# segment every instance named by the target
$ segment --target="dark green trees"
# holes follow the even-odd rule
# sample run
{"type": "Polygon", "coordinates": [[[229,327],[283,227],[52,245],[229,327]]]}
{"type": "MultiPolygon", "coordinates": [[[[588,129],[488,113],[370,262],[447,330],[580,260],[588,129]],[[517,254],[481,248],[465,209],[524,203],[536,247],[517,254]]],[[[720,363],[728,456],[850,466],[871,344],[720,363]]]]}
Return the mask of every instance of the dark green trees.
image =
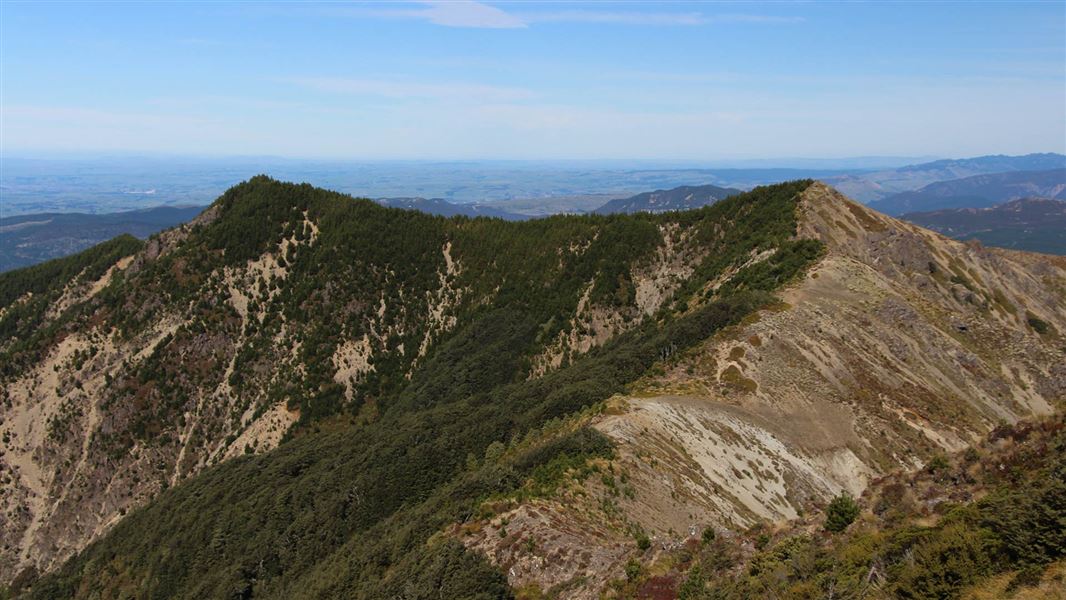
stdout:
{"type": "Polygon", "coordinates": [[[836,533],[844,530],[853,522],[860,512],[860,507],[852,497],[845,492],[833,499],[828,506],[826,510],[826,519],[825,528],[829,531],[836,533]]]}

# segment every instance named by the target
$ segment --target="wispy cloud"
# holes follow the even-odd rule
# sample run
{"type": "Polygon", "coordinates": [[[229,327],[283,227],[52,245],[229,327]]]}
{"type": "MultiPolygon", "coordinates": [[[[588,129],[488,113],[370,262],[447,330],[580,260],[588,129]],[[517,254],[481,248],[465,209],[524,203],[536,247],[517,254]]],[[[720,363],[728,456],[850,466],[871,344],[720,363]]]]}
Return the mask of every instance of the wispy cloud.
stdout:
{"type": "Polygon", "coordinates": [[[625,12],[590,10],[564,10],[548,12],[524,13],[519,15],[525,23],[579,23],[666,26],[691,26],[733,23],[788,23],[803,22],[803,17],[792,17],[761,15],[733,14],[727,15],[707,15],[696,12],[683,13],[661,12],[625,12]]]}
{"type": "Polygon", "coordinates": [[[519,88],[472,83],[430,83],[393,80],[323,77],[305,78],[284,79],[285,82],[322,92],[327,92],[366,96],[375,96],[396,99],[413,99],[422,98],[448,100],[473,100],[499,102],[523,100],[534,96],[531,91],[519,88]]]}
{"type": "Polygon", "coordinates": [[[574,23],[661,26],[692,26],[735,23],[764,24],[803,22],[803,17],[747,14],[710,15],[697,12],[632,11],[577,9],[536,11],[526,10],[509,12],[495,6],[471,0],[439,1],[430,0],[404,8],[373,8],[335,9],[331,13],[357,17],[368,17],[422,20],[433,24],[450,27],[512,29],[525,28],[531,25],[546,23],[574,23]]]}
{"type": "Polygon", "coordinates": [[[457,1],[422,1],[421,6],[399,9],[374,9],[360,10],[355,13],[390,18],[407,18],[424,20],[437,25],[452,27],[505,29],[526,27],[526,23],[517,17],[490,5],[470,0],[461,0],[457,1]]]}
{"type": "Polygon", "coordinates": [[[560,11],[525,13],[520,16],[526,23],[580,23],[603,24],[641,25],[668,25],[678,26],[707,24],[708,18],[698,13],[680,13],[618,12],[591,10],[564,10],[560,11]]]}

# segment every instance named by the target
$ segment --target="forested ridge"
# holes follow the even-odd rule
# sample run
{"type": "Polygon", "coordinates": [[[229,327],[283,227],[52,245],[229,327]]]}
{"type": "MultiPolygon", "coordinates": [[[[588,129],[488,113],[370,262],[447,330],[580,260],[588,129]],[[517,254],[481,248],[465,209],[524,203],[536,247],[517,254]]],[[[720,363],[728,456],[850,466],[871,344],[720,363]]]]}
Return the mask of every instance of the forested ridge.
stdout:
{"type": "Polygon", "coordinates": [[[797,198],[809,181],[760,188],[696,211],[654,215],[560,216],[520,223],[482,218],[444,218],[391,209],[319,189],[257,177],[228,191],[194,225],[150,239],[146,250],[99,292],[17,343],[10,337],[0,346],[13,375],[40,357],[62,336],[105,322],[120,339],[135,339],[180,308],[190,317],[160,340],[142,361],[130,361],[104,385],[104,410],[120,415],[110,433],[94,434],[91,443],[115,461],[134,448],[152,448],[162,456],[180,442],[185,462],[207,447],[225,423],[282,401],[300,417],[277,450],[222,462],[164,491],[52,574],[34,582],[32,571],[13,583],[34,597],[420,597],[509,596],[503,575],[439,531],[478,512],[482,500],[514,490],[549,494],[555,480],[594,457],[611,455],[610,443],[600,434],[580,426],[573,416],[596,408],[670,352],[684,349],[774,301],[771,293],[818,258],[819,243],[795,239],[797,198]],[[699,251],[692,273],[649,318],[636,309],[634,271],[665,243],[664,235],[699,251]],[[582,306],[598,306],[630,324],[584,354],[567,354],[559,367],[531,377],[531,359],[570,328],[582,306]],[[343,340],[373,339],[372,368],[349,389],[335,380],[332,357],[343,340]],[[461,290],[450,309],[454,327],[434,330],[424,317],[439,289],[461,290]],[[243,314],[232,303],[234,268],[268,262],[268,268],[236,282],[248,296],[243,314]],[[228,384],[233,404],[212,407],[203,390],[228,384]],[[188,414],[215,416],[190,425],[188,414]]]}

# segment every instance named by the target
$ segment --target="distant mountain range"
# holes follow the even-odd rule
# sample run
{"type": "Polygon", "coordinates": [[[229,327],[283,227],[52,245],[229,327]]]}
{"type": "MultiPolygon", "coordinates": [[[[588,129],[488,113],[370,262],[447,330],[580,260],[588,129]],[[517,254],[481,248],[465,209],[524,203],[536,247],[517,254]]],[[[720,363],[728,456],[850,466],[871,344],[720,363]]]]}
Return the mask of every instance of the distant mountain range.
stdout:
{"type": "Polygon", "coordinates": [[[612,200],[592,212],[596,214],[608,214],[623,213],[630,214],[640,212],[664,212],[691,209],[709,205],[727,197],[742,193],[742,190],[720,187],[712,185],[682,186],[667,190],[658,190],[639,194],[626,198],[612,200]]]}
{"type": "Polygon", "coordinates": [[[986,208],[961,208],[905,214],[900,218],[956,239],[977,239],[988,245],[1044,253],[1066,255],[1066,201],[1042,198],[1025,198],[986,208]]]}
{"type": "Polygon", "coordinates": [[[448,217],[457,216],[480,217],[493,217],[511,221],[526,220],[529,216],[509,212],[481,204],[467,203],[455,203],[439,198],[427,198],[413,197],[411,198],[382,198],[375,200],[380,204],[387,207],[409,210],[417,210],[429,214],[448,217]]]}
{"type": "Polygon", "coordinates": [[[130,234],[143,239],[159,231],[189,221],[203,210],[204,206],[188,206],[182,207],[165,206],[147,209],[106,214],[65,213],[43,213],[0,218],[0,272],[32,265],[47,260],[72,254],[123,234],[130,234]]]}
{"type": "Polygon", "coordinates": [[[982,208],[1025,197],[1066,198],[1066,168],[1039,171],[1015,171],[980,175],[930,184],[917,190],[897,194],[869,204],[871,208],[890,215],[900,215],[904,213],[955,208],[982,208]]]}
{"type": "MultiPolygon", "coordinates": [[[[1020,156],[997,155],[936,161],[876,171],[813,171],[809,169],[690,169],[682,171],[602,171],[602,188],[594,194],[583,190],[578,181],[592,182],[580,173],[567,171],[550,193],[533,185],[531,195],[505,200],[488,200],[503,188],[484,189],[484,201],[461,203],[439,197],[384,197],[377,200],[380,205],[444,216],[491,217],[517,221],[563,213],[613,213],[662,212],[698,208],[758,185],[802,177],[817,178],[835,186],[877,210],[892,215],[941,209],[986,207],[1024,197],[1066,198],[1066,155],[1045,153],[1020,156]],[[620,198],[610,191],[618,188],[619,176],[630,186],[643,181],[649,189],[682,177],[713,182],[717,185],[686,185],[620,198]]],[[[105,214],[43,212],[0,219],[0,272],[72,254],[125,232],[141,238],[190,220],[200,209],[170,206],[105,214]]],[[[88,211],[124,206],[98,196],[91,184],[75,177],[79,192],[56,195],[53,187],[68,179],[53,173],[39,182],[37,176],[14,178],[7,172],[1,181],[5,212],[20,212],[31,206],[41,209],[82,207],[88,211]]],[[[105,189],[168,189],[174,180],[197,179],[193,174],[184,172],[160,180],[131,175],[109,182],[105,189]]],[[[407,185],[418,194],[427,188],[399,165],[390,172],[390,187],[400,189],[407,185]]],[[[369,174],[345,175],[348,185],[370,185],[354,193],[362,195],[375,188],[361,179],[369,174]]],[[[230,171],[216,173],[211,185],[234,176],[230,171]]],[[[526,182],[536,170],[527,166],[519,178],[526,182]]],[[[173,201],[173,194],[153,194],[156,200],[173,201]]],[[[181,188],[184,198],[196,196],[192,188],[181,188]]],[[[494,178],[509,177],[520,173],[494,172],[494,178]]],[[[1017,240],[1010,236],[1003,244],[1014,248],[1017,240]]],[[[459,188],[463,177],[448,179],[459,188]]],[[[445,178],[446,173],[427,167],[429,171],[445,178]]],[[[985,236],[986,243],[997,244],[997,238],[985,236]]],[[[346,173],[344,164],[330,165],[346,173]]]]}
{"type": "MultiPolygon", "coordinates": [[[[708,205],[730,196],[742,193],[742,190],[711,185],[683,186],[670,189],[646,192],[623,198],[612,199],[590,211],[594,214],[606,214],[648,212],[663,212],[692,209],[708,205]]],[[[441,216],[493,217],[513,221],[525,220],[538,216],[546,216],[551,213],[531,214],[515,212],[507,211],[489,204],[477,203],[455,203],[439,198],[401,197],[403,198],[382,198],[375,200],[380,204],[387,207],[414,210],[441,216]]],[[[570,210],[565,212],[585,212],[580,210],[570,210]]]]}
{"type": "Polygon", "coordinates": [[[818,178],[854,198],[867,203],[871,203],[899,193],[916,190],[933,183],[968,178],[973,176],[1016,171],[1043,171],[1066,168],[1066,155],[1051,153],[1039,153],[1019,156],[991,155],[964,159],[948,159],[871,172],[854,174],[845,174],[818,178]]]}

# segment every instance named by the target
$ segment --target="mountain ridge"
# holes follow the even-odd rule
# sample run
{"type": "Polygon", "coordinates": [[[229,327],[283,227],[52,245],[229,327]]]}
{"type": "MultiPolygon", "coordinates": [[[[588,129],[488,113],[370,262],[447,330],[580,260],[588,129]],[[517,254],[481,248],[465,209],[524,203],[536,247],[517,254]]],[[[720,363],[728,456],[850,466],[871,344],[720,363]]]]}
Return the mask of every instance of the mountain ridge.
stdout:
{"type": "Polygon", "coordinates": [[[1044,257],[965,245],[876,213],[808,180],[762,188],[684,213],[553,217],[520,223],[442,218],[389,209],[310,187],[256,178],[225,193],[200,219],[86,268],[73,260],[65,286],[32,288],[0,278],[14,295],[0,313],[0,330],[11,331],[13,309],[38,319],[20,344],[0,337],[4,357],[5,475],[22,483],[2,499],[6,515],[21,515],[4,528],[4,574],[39,597],[156,593],[178,598],[234,593],[271,597],[366,597],[447,589],[456,593],[565,585],[573,597],[594,597],[633,560],[652,560],[665,547],[684,542],[694,523],[727,531],[816,509],[839,490],[860,490],[870,478],[975,439],[993,423],[1047,412],[1062,398],[1066,374],[1056,369],[1066,266],[1044,257]],[[107,402],[79,415],[67,401],[104,396],[107,402]],[[543,563],[539,547],[554,555],[551,569],[521,567],[543,563]],[[30,417],[50,422],[49,431],[27,429],[30,417]],[[58,567],[92,538],[99,541],[58,567]],[[132,498],[108,492],[129,486],[132,498]]]}
{"type": "MultiPolygon", "coordinates": [[[[735,256],[763,243],[790,249],[791,211],[762,214],[762,204],[786,206],[803,183],[777,186],[721,206],[667,216],[568,216],[513,223],[492,219],[449,219],[394,209],[318,189],[257,177],[228,191],[194,221],[155,236],[106,267],[82,270],[79,256],[0,276],[10,297],[1,316],[5,418],[4,473],[15,481],[1,500],[9,519],[1,533],[8,548],[0,564],[7,578],[37,568],[45,570],[108,530],[122,514],[212,465],[275,447],[285,437],[301,437],[331,423],[370,428],[385,413],[429,410],[441,398],[460,403],[467,395],[540,373],[529,386],[559,376],[572,361],[642,323],[661,308],[683,282],[669,274],[682,268],[693,283],[711,277],[735,256]],[[723,222],[740,219],[740,231],[762,231],[760,238],[719,237],[723,222]],[[462,351],[436,347],[446,342],[458,349],[469,343],[483,362],[471,362],[462,351]],[[67,280],[33,276],[67,263],[67,280]],[[465,376],[458,388],[446,383],[465,376]]],[[[568,384],[574,395],[546,394],[553,413],[526,417],[531,424],[578,409],[593,392],[590,372],[568,384]]],[[[611,390],[633,366],[611,359],[601,389],[611,390]]],[[[451,472],[438,451],[424,457],[440,470],[431,483],[451,472]]],[[[500,432],[487,429],[462,444],[486,444],[500,432]]],[[[655,353],[633,339],[640,365],[655,353]]],[[[390,489],[382,500],[389,508],[399,490],[390,489]]]]}
{"type": "Polygon", "coordinates": [[[521,503],[477,524],[463,542],[486,553],[496,565],[517,565],[511,584],[546,590],[578,576],[596,581],[573,597],[596,598],[597,590],[622,576],[629,557],[653,563],[664,549],[682,547],[708,526],[725,533],[808,514],[842,492],[858,496],[871,480],[894,470],[917,468],[939,452],[961,450],[1001,422],[1059,411],[1066,396],[1066,375],[1061,348],[1064,260],[963,244],[876,213],[817,183],[801,195],[799,236],[820,239],[828,250],[807,275],[781,290],[781,305],[768,307],[685,352],[677,353],[609,403],[607,412],[588,423],[616,442],[618,457],[612,462],[614,478],[624,474],[625,494],[591,480],[580,487],[581,493],[550,502],[521,503]],[[512,539],[551,539],[565,534],[574,538],[551,567],[530,568],[531,557],[512,539]],[[628,534],[606,536],[594,525],[602,519],[623,531],[645,531],[653,550],[634,551],[628,534]],[[609,566],[602,577],[581,568],[581,552],[595,547],[609,566]],[[615,508],[605,513],[596,503],[608,499],[615,508]],[[1061,282],[1044,289],[1041,280],[1061,282]]]}

